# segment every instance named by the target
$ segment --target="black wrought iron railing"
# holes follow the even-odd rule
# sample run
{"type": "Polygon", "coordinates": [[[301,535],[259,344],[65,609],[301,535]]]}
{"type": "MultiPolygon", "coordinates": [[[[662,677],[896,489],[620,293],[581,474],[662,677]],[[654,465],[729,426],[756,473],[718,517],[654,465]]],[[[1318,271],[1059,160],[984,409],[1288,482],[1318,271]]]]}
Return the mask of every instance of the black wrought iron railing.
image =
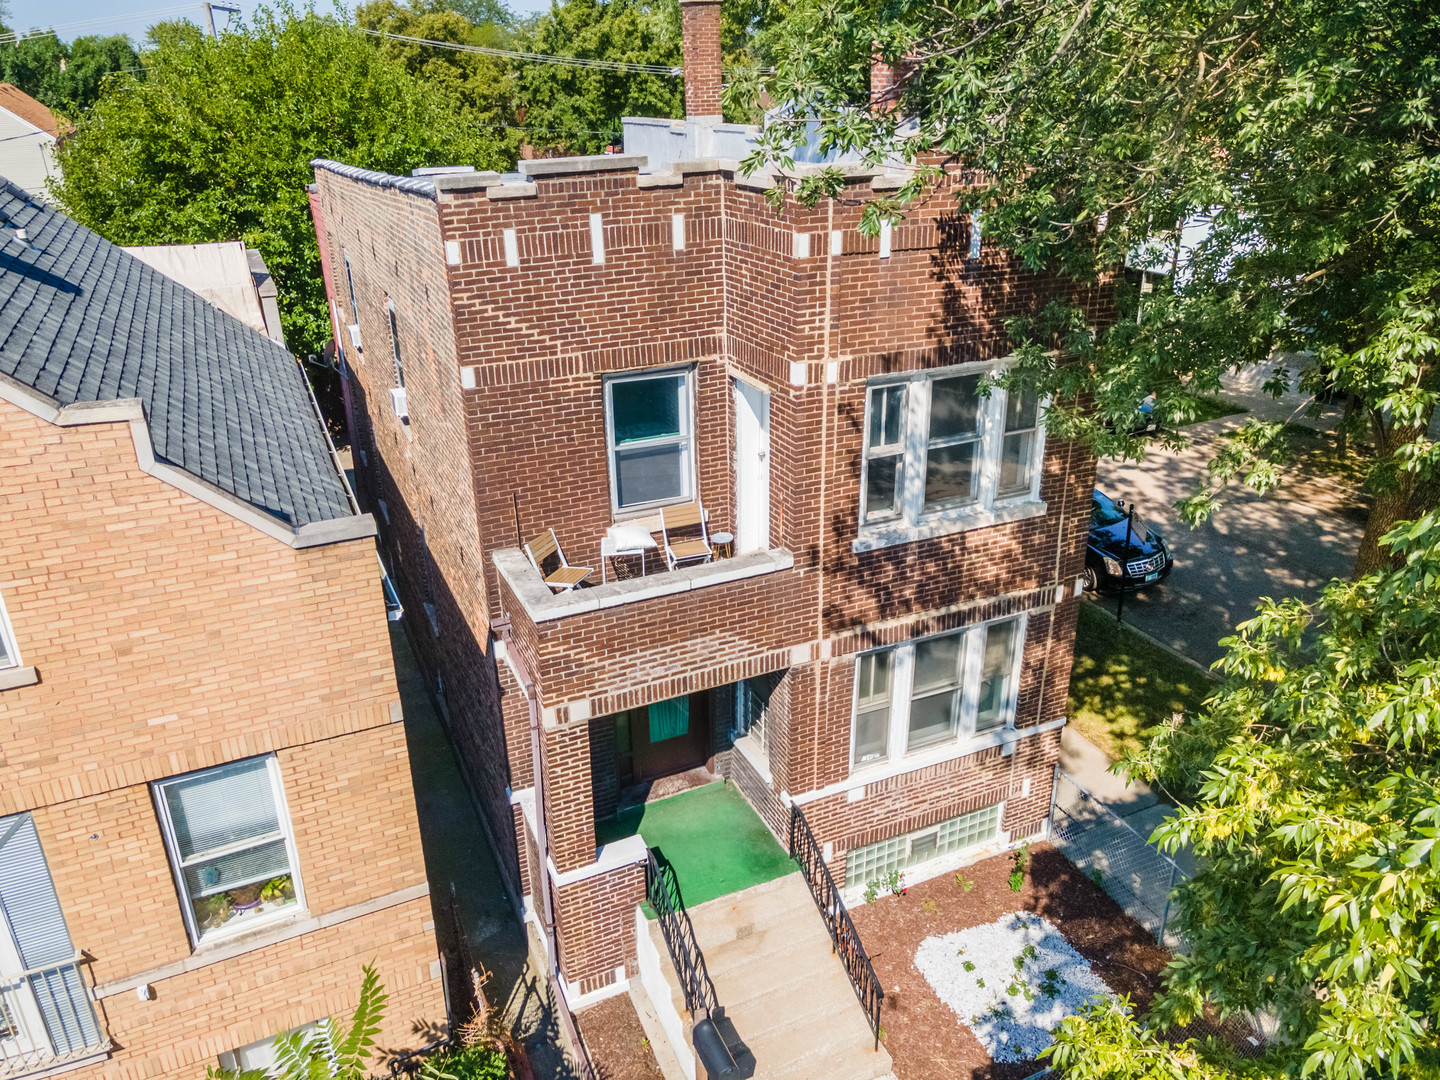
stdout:
{"type": "Polygon", "coordinates": [[[790,856],[798,862],[832,940],[832,948],[841,961],[870,1024],[878,1051],[880,1031],[880,1014],[884,993],[823,855],[800,806],[792,804],[789,833],[790,856]]]}
{"type": "Polygon", "coordinates": [[[692,924],[682,902],[673,869],[667,864],[662,867],[653,850],[648,852],[646,879],[647,901],[655,912],[674,967],[680,980],[686,1007],[693,1019],[699,1013],[706,1017],[719,1006],[716,993],[707,970],[704,957],[696,941],[692,924]]]}

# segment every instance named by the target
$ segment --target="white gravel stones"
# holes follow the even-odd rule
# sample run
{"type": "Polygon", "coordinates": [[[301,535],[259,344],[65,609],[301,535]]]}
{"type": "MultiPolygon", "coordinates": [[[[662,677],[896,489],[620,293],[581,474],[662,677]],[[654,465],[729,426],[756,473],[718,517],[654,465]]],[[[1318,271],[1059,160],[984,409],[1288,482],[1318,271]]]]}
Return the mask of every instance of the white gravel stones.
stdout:
{"type": "Polygon", "coordinates": [[[1114,996],[1109,987],[1092,971],[1089,964],[1049,921],[1031,913],[1015,912],[992,923],[924,940],[915,954],[915,964],[938,996],[972,1031],[996,1063],[1031,1060],[1052,1042],[1052,1031],[1064,1017],[1080,1010],[1092,998],[1114,996]]]}

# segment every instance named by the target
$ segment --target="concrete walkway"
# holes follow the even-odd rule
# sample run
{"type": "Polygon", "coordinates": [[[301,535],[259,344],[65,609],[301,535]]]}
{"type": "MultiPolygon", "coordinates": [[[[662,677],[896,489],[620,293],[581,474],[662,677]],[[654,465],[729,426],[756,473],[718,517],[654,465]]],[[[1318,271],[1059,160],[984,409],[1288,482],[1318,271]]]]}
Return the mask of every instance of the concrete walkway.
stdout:
{"type": "MultiPolygon", "coordinates": [[[[736,1055],[741,1075],[759,1080],[878,1080],[891,1074],[891,1058],[883,1046],[877,1052],[872,1033],[802,876],[797,872],[694,907],[688,911],[726,1022],[719,1025],[736,1055]]],[[[670,985],[675,1010],[689,1023],[658,922],[650,922],[650,933],[670,985]]]]}
{"type": "Polygon", "coordinates": [[[399,685],[426,869],[439,934],[448,926],[449,885],[453,882],[473,958],[493,973],[486,992],[492,1004],[501,1005],[515,1037],[525,1044],[538,1080],[567,1080],[575,1075],[559,1045],[558,1023],[551,1007],[543,972],[531,964],[528,938],[508,898],[493,851],[471,801],[442,722],[432,702],[402,626],[391,623],[391,645],[399,685]]]}

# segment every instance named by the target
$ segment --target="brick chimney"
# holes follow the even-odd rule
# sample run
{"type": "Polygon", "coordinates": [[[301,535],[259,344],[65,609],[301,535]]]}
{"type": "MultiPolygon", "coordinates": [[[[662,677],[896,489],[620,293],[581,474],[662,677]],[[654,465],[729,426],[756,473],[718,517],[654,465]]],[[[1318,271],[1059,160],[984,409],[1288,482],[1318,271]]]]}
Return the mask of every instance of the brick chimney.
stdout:
{"type": "Polygon", "coordinates": [[[719,0],[680,0],[682,14],[683,48],[686,118],[690,120],[710,120],[718,122],[721,118],[721,10],[719,0]]]}

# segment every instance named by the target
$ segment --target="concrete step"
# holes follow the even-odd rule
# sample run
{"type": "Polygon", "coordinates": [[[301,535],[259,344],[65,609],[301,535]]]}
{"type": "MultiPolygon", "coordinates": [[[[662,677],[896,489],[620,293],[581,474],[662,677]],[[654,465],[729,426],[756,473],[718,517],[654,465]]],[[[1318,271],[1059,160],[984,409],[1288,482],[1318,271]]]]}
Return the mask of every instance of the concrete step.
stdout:
{"type": "MultiPolygon", "coordinates": [[[[689,914],[721,1008],[740,1045],[740,1056],[752,1058],[756,1080],[877,1080],[891,1073],[891,1059],[883,1047],[877,1052],[864,1014],[839,959],[832,954],[829,936],[801,875],[796,874],[693,908],[689,914]]],[[[658,923],[647,926],[671,983],[672,999],[689,1032],[689,1019],[658,923]]]]}

